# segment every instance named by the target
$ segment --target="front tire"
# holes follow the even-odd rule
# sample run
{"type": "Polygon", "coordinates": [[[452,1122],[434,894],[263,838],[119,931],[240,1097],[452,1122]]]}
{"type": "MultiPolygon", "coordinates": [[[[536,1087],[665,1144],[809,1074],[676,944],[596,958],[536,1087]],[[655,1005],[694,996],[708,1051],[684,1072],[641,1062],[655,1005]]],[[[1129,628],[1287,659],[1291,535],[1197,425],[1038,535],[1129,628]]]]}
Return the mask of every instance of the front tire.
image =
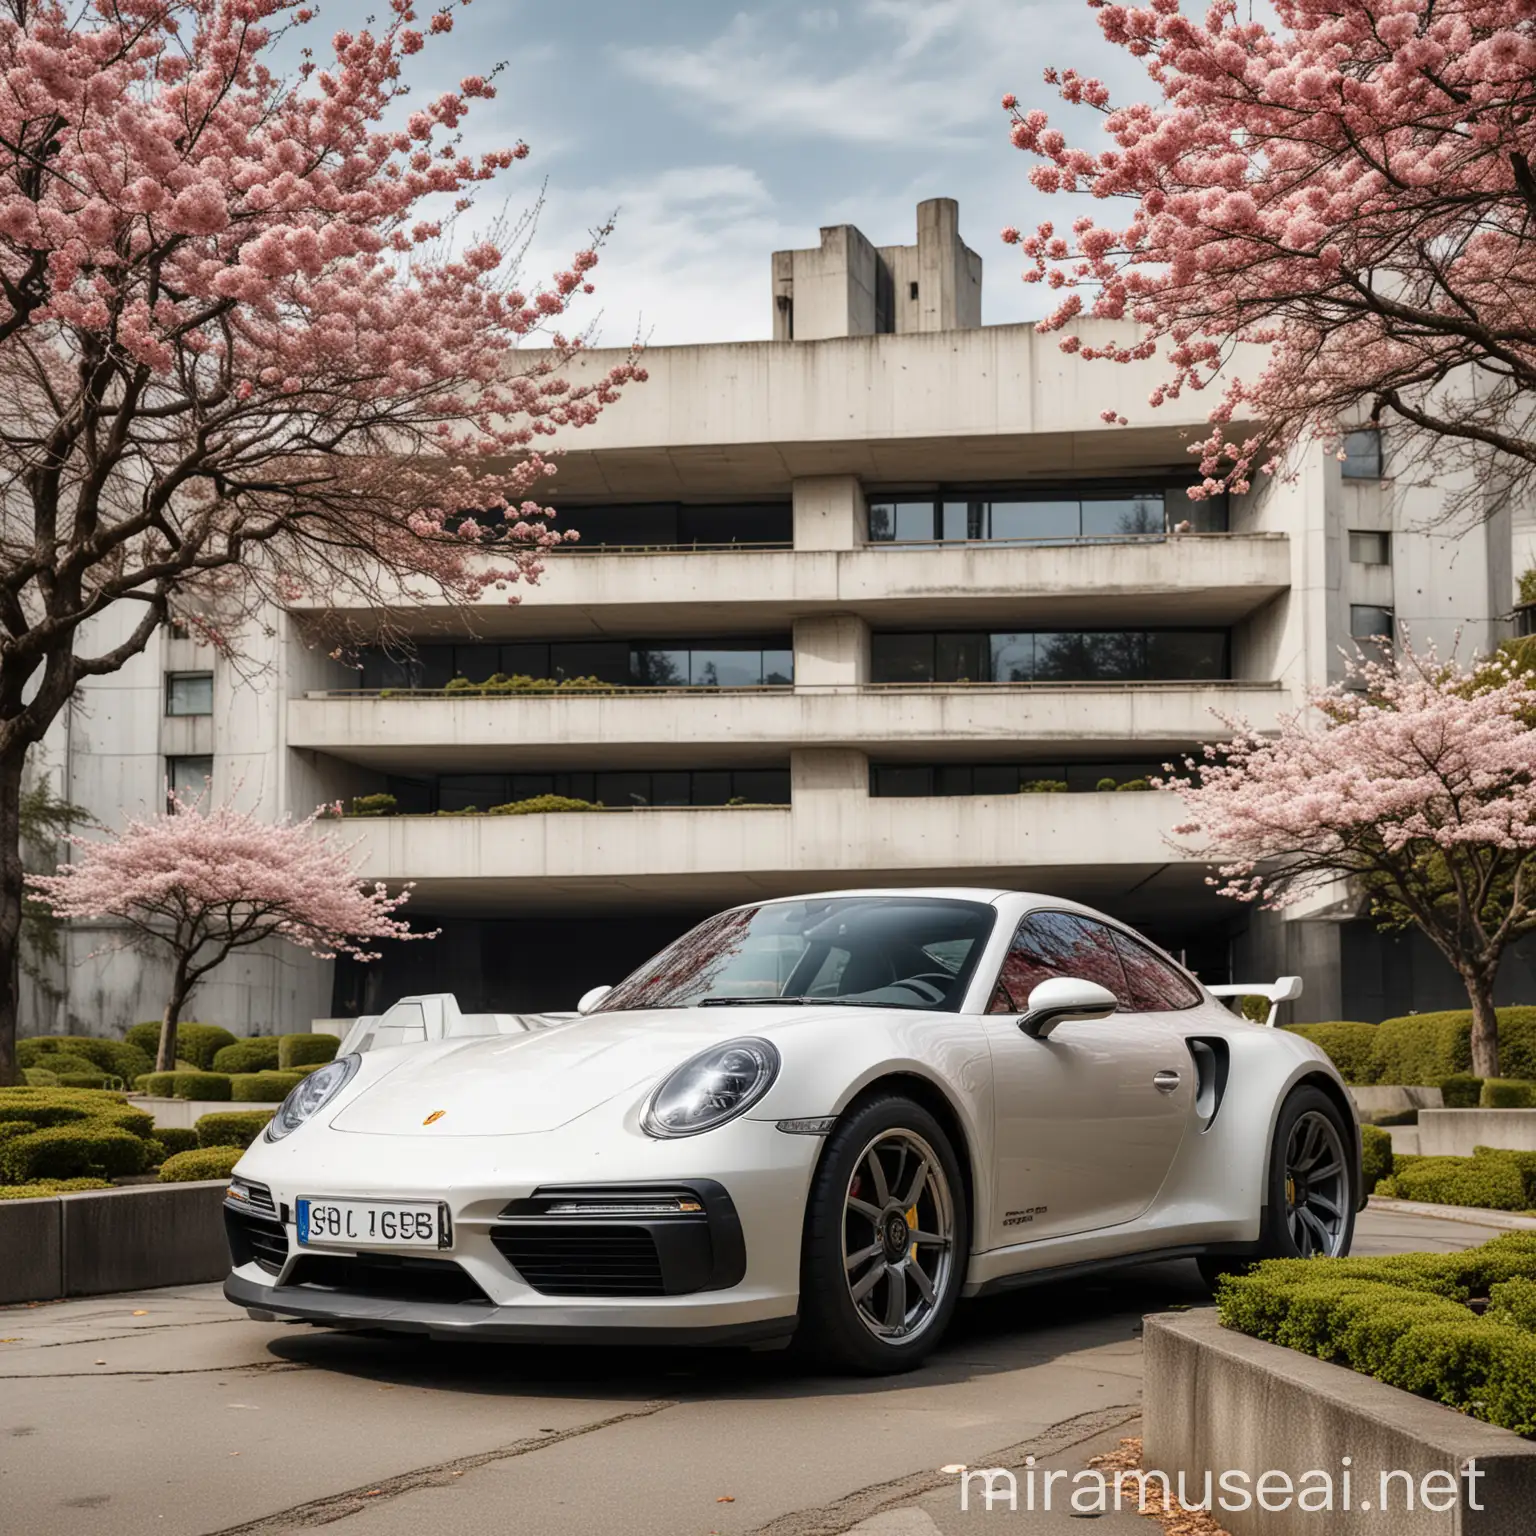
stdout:
{"type": "Polygon", "coordinates": [[[805,1358],[863,1374],[890,1374],[913,1369],[927,1357],[948,1327],[963,1283],[969,1248],[969,1213],[958,1159],[945,1129],[930,1112],[910,1099],[891,1093],[871,1098],[850,1111],[830,1135],[810,1190],[802,1249],[800,1319],[795,1344],[805,1358]]]}
{"type": "Polygon", "coordinates": [[[1261,1259],[1339,1257],[1349,1254],[1354,1230],[1359,1172],[1353,1150],[1353,1129],[1335,1102],[1322,1090],[1305,1085],[1293,1091],[1282,1105],[1271,1149],[1266,1203],[1260,1241],[1250,1253],[1231,1257],[1206,1256],[1198,1260],[1202,1276],[1213,1289],[1225,1274],[1245,1272],[1261,1259]]]}

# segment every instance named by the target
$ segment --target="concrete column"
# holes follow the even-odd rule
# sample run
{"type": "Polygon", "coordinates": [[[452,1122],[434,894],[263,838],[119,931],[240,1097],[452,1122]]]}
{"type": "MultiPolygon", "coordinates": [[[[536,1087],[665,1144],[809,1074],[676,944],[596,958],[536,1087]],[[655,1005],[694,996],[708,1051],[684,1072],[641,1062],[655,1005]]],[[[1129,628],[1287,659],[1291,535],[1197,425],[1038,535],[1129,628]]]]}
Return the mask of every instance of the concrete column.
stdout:
{"type": "Polygon", "coordinates": [[[863,752],[846,749],[802,749],[791,752],[791,793],[793,841],[797,859],[804,867],[826,866],[828,849],[849,849],[855,842],[869,794],[868,758],[863,752]]]}
{"type": "Polygon", "coordinates": [[[870,664],[869,627],[865,620],[852,615],[833,614],[804,617],[795,621],[793,631],[796,686],[857,686],[869,682],[870,664]]]}
{"type": "Polygon", "coordinates": [[[960,240],[958,203],[954,199],[938,198],[921,202],[917,208],[918,328],[923,331],[943,331],[980,325],[981,259],[960,240]]]}
{"type": "Polygon", "coordinates": [[[1332,1021],[1343,1017],[1340,924],[1334,921],[1291,919],[1272,911],[1250,911],[1247,930],[1236,937],[1233,944],[1234,982],[1270,982],[1282,975],[1301,975],[1304,986],[1302,998],[1281,1008],[1280,1024],[1332,1021]]]}
{"type": "Polygon", "coordinates": [[[835,550],[859,548],[867,542],[867,507],[860,482],[855,475],[801,477],[792,483],[793,544],[796,550],[835,550]]]}

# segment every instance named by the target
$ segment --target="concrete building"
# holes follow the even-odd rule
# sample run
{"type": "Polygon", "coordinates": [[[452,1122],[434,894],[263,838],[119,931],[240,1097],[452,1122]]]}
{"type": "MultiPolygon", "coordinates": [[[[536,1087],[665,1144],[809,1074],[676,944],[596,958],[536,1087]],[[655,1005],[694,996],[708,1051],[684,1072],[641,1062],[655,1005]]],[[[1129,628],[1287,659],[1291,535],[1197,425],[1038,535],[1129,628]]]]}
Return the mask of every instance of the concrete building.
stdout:
{"type": "MultiPolygon", "coordinates": [[[[367,877],[417,884],[411,912],[439,938],[396,948],[374,967],[321,965],[296,952],[252,954],[209,983],[195,1011],[237,1029],[264,1032],[374,1009],[406,990],[453,989],[466,1009],[568,1007],[713,908],[767,894],[869,883],[993,883],[1060,892],[1136,922],[1212,981],[1301,972],[1308,988],[1293,1018],[1369,1017],[1459,1001],[1456,981],[1423,946],[1378,936],[1344,903],[1274,918],[1222,901],[1168,844],[1178,802],[1128,787],[1243,716],[1265,729],[1396,623],[1465,655],[1513,632],[1519,574],[1536,563],[1536,520],[1511,513],[1449,527],[1440,493],[1395,482],[1390,441],[1352,433],[1343,458],[1319,446],[1244,497],[1191,503],[1189,443],[1204,423],[1200,397],[1149,408],[1157,364],[1086,364],[1028,325],[981,325],[981,260],[961,241],[955,203],[922,203],[915,246],[875,247],[851,226],[823,230],[819,247],[772,256],[773,341],[652,349],[647,382],[570,440],[558,474],[558,514],[581,533],[517,607],[488,599],[472,617],[410,606],[388,616],[416,649],[367,648],[350,669],[305,646],[305,612],[278,615],[238,671],[171,633],[120,674],[85,687],[45,761],[66,793],[108,823],[159,802],[166,778],[282,814],[367,794],[393,794],[397,814],[346,822],[367,877]],[[497,674],[602,680],[607,691],[485,697],[465,688],[497,674]],[[603,803],[603,811],[511,816],[484,813],[547,792],[603,803]]],[[[73,932],[52,998],[34,994],[32,1026],[103,1029],[159,1013],[161,978],[137,955],[98,955],[103,935],[73,932]]],[[[1530,958],[1513,957],[1504,990],[1536,998],[1530,958]]],[[[577,370],[601,372],[615,359],[597,352],[577,370]]]]}

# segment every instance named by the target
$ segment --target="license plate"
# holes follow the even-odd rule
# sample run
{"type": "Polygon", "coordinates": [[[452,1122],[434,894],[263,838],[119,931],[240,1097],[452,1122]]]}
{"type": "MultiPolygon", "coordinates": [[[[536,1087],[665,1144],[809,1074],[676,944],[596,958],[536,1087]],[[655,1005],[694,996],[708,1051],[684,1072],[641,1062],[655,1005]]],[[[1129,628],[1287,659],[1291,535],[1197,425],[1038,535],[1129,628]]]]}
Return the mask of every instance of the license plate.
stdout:
{"type": "Polygon", "coordinates": [[[440,1203],[301,1198],[296,1201],[296,1220],[299,1246],[350,1248],[365,1246],[436,1250],[450,1245],[446,1207],[440,1203]]]}

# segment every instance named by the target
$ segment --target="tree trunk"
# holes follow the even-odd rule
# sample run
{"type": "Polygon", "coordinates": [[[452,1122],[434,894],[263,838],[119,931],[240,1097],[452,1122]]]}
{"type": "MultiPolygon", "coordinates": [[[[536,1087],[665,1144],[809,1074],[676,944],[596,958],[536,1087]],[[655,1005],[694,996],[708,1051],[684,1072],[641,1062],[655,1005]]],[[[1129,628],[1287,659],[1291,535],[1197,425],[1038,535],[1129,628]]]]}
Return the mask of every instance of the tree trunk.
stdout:
{"type": "Polygon", "coordinates": [[[0,1086],[23,1082],[16,1053],[20,997],[20,952],[25,886],[20,837],[20,807],[25,748],[0,756],[0,1086]]]}
{"type": "Polygon", "coordinates": [[[191,989],[187,976],[187,965],[184,957],[177,960],[170,997],[163,1015],[155,1066],[157,1072],[175,1071],[177,1058],[177,1038],[179,1019],[191,989]]]}
{"type": "Polygon", "coordinates": [[[1497,1077],[1499,1073],[1498,1027],[1493,995],[1493,978],[1480,975],[1465,975],[1464,979],[1472,1006],[1471,1055],[1471,1068],[1474,1075],[1481,1078],[1497,1077]]]}

